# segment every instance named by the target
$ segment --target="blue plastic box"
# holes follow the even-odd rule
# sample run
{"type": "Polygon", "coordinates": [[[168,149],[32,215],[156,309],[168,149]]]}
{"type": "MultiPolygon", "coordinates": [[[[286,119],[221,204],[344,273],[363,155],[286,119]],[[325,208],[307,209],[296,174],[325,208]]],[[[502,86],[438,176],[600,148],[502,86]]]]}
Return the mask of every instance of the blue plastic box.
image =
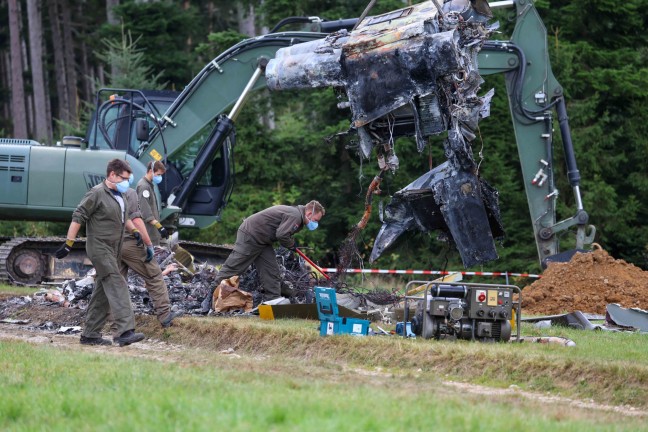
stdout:
{"type": "Polygon", "coordinates": [[[326,287],[315,287],[316,301],[320,323],[320,335],[324,336],[340,334],[347,334],[359,336],[367,336],[369,329],[369,321],[361,319],[340,317],[337,303],[335,289],[326,287]]]}

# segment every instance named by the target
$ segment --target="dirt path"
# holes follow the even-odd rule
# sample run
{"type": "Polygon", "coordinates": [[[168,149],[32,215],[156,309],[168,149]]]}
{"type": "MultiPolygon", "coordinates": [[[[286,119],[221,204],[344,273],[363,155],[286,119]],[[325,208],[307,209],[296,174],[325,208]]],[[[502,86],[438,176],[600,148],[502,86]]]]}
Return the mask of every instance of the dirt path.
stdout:
{"type": "MultiPolygon", "coordinates": [[[[232,348],[216,352],[150,339],[127,347],[109,346],[83,346],[79,344],[79,334],[57,334],[53,331],[48,331],[30,328],[22,325],[0,323],[0,341],[20,341],[37,345],[46,345],[60,349],[71,349],[108,355],[126,356],[157,361],[190,365],[205,362],[221,361],[226,357],[239,361],[273,361],[268,357],[251,356],[235,352],[232,348]]],[[[442,380],[443,391],[457,394],[485,395],[490,399],[496,398],[503,402],[524,399],[530,402],[558,409],[568,407],[586,412],[590,411],[634,417],[648,417],[648,412],[629,406],[616,406],[597,403],[591,400],[581,400],[521,390],[516,386],[505,388],[496,388],[453,381],[442,380]]],[[[343,368],[339,373],[345,375],[352,380],[361,377],[365,380],[390,381],[396,380],[401,385],[416,387],[420,385],[420,370],[416,373],[397,373],[379,368],[373,369],[364,369],[363,368],[343,368]]],[[[336,376],[335,380],[344,380],[344,377],[336,376]]]]}

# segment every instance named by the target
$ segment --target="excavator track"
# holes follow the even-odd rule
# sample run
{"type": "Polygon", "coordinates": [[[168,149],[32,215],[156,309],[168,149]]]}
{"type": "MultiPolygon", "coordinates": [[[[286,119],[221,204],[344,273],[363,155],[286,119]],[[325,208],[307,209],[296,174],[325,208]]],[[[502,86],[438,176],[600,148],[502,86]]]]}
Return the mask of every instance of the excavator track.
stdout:
{"type": "Polygon", "coordinates": [[[0,246],[0,283],[16,283],[30,285],[34,285],[40,283],[47,274],[48,270],[48,263],[50,254],[60,246],[65,239],[53,237],[49,238],[40,238],[19,237],[6,239],[0,246]]]}
{"type": "MultiPolygon", "coordinates": [[[[65,237],[52,237],[42,238],[20,237],[14,238],[0,237],[0,283],[35,285],[48,281],[60,281],[82,277],[93,267],[85,252],[85,238],[77,238],[70,254],[62,260],[58,260],[54,257],[54,253],[65,241],[65,237]]],[[[180,240],[178,244],[194,256],[196,262],[218,265],[223,263],[231,251],[233,246],[185,241],[180,240]]]]}

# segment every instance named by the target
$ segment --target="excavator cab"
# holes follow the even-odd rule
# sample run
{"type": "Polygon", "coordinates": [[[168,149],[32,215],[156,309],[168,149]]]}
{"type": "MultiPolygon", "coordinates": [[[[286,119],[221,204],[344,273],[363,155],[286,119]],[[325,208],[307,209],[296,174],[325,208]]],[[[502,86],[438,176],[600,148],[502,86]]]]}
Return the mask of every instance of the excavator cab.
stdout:
{"type": "Polygon", "coordinates": [[[143,144],[148,141],[148,137],[158,126],[158,120],[178,96],[179,92],[163,90],[139,90],[104,88],[97,91],[96,108],[85,138],[91,149],[107,149],[122,150],[135,157],[140,153],[143,144]]]}
{"type": "MultiPolygon", "coordinates": [[[[164,140],[164,124],[163,115],[180,93],[172,91],[119,89],[106,88],[98,91],[95,113],[86,137],[91,149],[108,149],[121,150],[138,159],[148,147],[150,137],[161,133],[164,140]]],[[[183,208],[182,214],[196,216],[219,216],[233,189],[233,162],[231,156],[234,139],[228,139],[226,143],[216,152],[207,169],[198,182],[183,208]]],[[[171,146],[164,149],[164,154],[158,154],[159,160],[163,160],[168,168],[159,187],[160,195],[160,202],[164,208],[168,199],[182,184],[194,169],[197,156],[215,126],[216,119],[199,131],[181,147],[171,146]]],[[[181,218],[183,226],[191,227],[195,225],[193,217],[181,218]]]]}

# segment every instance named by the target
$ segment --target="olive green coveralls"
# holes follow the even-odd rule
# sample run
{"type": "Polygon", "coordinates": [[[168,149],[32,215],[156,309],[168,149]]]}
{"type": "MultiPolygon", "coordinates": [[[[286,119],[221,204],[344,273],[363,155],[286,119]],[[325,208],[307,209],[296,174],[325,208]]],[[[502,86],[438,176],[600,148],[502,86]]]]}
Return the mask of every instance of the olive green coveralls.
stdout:
{"type": "Polygon", "coordinates": [[[236,241],[234,248],[220,270],[216,282],[216,287],[223,280],[243,273],[253,262],[257,268],[264,291],[264,302],[281,296],[281,278],[273,243],[277,241],[286,248],[293,248],[295,243],[293,235],[301,230],[304,226],[304,206],[295,206],[277,205],[254,214],[245,219],[238,229],[236,241]]]}
{"type": "MultiPolygon", "coordinates": [[[[144,279],[145,287],[149,294],[152,300],[155,314],[161,323],[168,318],[170,313],[170,301],[167,287],[164,281],[161,268],[155,258],[149,262],[145,262],[146,252],[142,246],[138,246],[136,240],[131,233],[126,232],[124,238],[121,253],[120,271],[123,277],[127,280],[128,270],[130,268],[144,279]]],[[[128,203],[129,213],[129,219],[141,218],[137,194],[134,189],[129,189],[124,195],[128,203]]]]}
{"type": "Polygon", "coordinates": [[[139,181],[136,187],[137,194],[141,216],[145,223],[147,231],[154,246],[159,246],[161,242],[161,235],[157,229],[149,223],[153,220],[160,220],[158,201],[155,191],[154,184],[145,177],[142,177],[139,181]]]}
{"type": "Polygon", "coordinates": [[[82,335],[88,338],[99,338],[108,316],[112,312],[115,332],[120,335],[127,331],[135,329],[135,322],[128,287],[126,282],[119,269],[119,254],[121,249],[125,222],[128,214],[128,203],[122,199],[123,209],[113,191],[103,182],[88,191],[73,213],[72,220],[80,224],[85,224],[87,237],[86,246],[86,252],[96,271],[95,286],[87,308],[85,326],[82,335]]]}

